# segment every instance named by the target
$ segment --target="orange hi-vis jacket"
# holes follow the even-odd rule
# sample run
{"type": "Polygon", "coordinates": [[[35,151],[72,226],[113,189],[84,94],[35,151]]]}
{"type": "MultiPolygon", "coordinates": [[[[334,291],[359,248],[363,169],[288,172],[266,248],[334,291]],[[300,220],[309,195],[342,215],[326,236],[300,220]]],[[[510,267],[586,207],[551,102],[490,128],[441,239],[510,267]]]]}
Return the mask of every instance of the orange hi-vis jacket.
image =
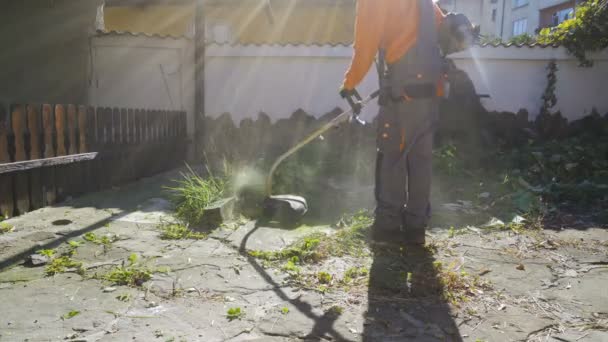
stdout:
{"type": "MultiPolygon", "coordinates": [[[[354,42],[354,54],[349,68],[345,76],[343,87],[348,90],[354,89],[363,79],[369,70],[379,49],[384,48],[386,63],[391,64],[397,61],[406,54],[416,41],[417,37],[419,16],[418,5],[418,0],[357,0],[354,42]]],[[[440,8],[434,3],[436,26],[440,25],[444,17],[440,8]]]]}

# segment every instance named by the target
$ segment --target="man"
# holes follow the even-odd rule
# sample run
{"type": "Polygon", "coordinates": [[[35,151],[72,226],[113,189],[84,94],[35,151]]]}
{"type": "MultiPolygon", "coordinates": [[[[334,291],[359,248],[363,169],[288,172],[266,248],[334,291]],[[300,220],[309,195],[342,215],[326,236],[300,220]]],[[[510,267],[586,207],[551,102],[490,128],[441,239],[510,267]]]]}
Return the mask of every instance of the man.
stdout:
{"type": "Polygon", "coordinates": [[[439,7],[430,0],[358,0],[355,28],[354,54],[340,92],[343,97],[348,96],[362,80],[372,65],[376,55],[380,50],[388,67],[385,75],[381,75],[381,87],[380,110],[378,118],[376,176],[376,207],[374,224],[372,228],[372,239],[377,243],[396,243],[425,244],[425,230],[430,214],[431,167],[434,124],[438,115],[438,98],[442,93],[442,60],[439,50],[437,31],[444,17],[439,7]]]}

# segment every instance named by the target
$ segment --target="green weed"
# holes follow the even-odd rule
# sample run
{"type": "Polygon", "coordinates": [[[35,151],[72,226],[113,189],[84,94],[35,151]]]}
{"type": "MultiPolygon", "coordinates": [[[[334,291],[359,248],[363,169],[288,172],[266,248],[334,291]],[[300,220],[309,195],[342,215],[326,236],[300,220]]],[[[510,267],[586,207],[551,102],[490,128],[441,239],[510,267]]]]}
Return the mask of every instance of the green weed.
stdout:
{"type": "Polygon", "coordinates": [[[205,233],[194,232],[185,225],[176,223],[172,223],[170,224],[163,224],[160,226],[161,232],[160,238],[164,240],[173,240],[192,239],[197,240],[204,239],[207,237],[205,233]]]}
{"type": "Polygon", "coordinates": [[[182,174],[183,179],[179,180],[174,180],[177,186],[165,188],[169,191],[169,197],[175,208],[176,216],[180,221],[185,222],[191,225],[197,225],[201,223],[203,218],[204,210],[209,204],[222,198],[228,187],[228,183],[224,179],[211,176],[205,179],[199,175],[188,165],[188,172],[182,174]]]}
{"type": "Polygon", "coordinates": [[[47,256],[49,258],[53,258],[56,252],[55,250],[51,249],[45,249],[37,251],[37,254],[44,255],[42,256],[47,256]]]}
{"type": "Polygon", "coordinates": [[[441,295],[443,299],[457,306],[461,303],[467,301],[476,295],[475,291],[480,288],[487,289],[490,287],[488,283],[482,280],[477,276],[470,276],[466,271],[455,271],[456,266],[451,263],[448,267],[444,267],[443,263],[439,261],[435,261],[433,264],[434,272],[437,276],[439,283],[440,290],[442,291],[441,295]]]}
{"type": "Polygon", "coordinates": [[[114,235],[105,235],[100,237],[96,235],[96,234],[92,232],[87,233],[82,236],[84,240],[91,242],[95,244],[107,246],[111,245],[114,242],[118,240],[118,236],[114,235]]]}
{"type": "Polygon", "coordinates": [[[290,310],[288,309],[290,308],[284,307],[281,309],[281,313],[284,315],[288,314],[290,310]]]}
{"type": "Polygon", "coordinates": [[[335,305],[331,307],[326,311],[326,313],[327,315],[332,316],[339,316],[343,314],[344,310],[344,308],[340,306],[336,305],[335,305]]]}
{"type": "Polygon", "coordinates": [[[240,307],[235,307],[237,308],[229,308],[227,312],[227,317],[229,321],[231,321],[237,319],[241,319],[245,314],[243,310],[242,311],[240,307]]]}
{"type": "Polygon", "coordinates": [[[448,236],[449,238],[453,238],[458,235],[462,235],[467,234],[467,230],[465,229],[455,229],[452,225],[448,230],[448,236]]]}
{"type": "Polygon", "coordinates": [[[347,269],[341,281],[342,285],[348,285],[353,283],[357,281],[357,280],[364,279],[369,276],[369,271],[367,268],[363,267],[352,267],[348,269],[347,269]]]}
{"type": "MultiPolygon", "coordinates": [[[[3,234],[11,232],[14,230],[14,226],[5,222],[0,222],[0,235],[3,234]]],[[[0,221],[2,221],[1,219],[0,221]]]]}
{"type": "Polygon", "coordinates": [[[287,261],[285,265],[283,265],[282,269],[287,272],[289,273],[296,274],[300,273],[300,268],[296,265],[299,263],[299,259],[297,256],[293,256],[289,261],[287,261]]]}
{"type": "Polygon", "coordinates": [[[256,258],[269,261],[276,261],[289,259],[294,265],[299,263],[308,262],[316,262],[322,259],[322,256],[317,253],[316,249],[321,242],[321,238],[325,237],[325,234],[320,233],[318,234],[313,234],[297,242],[289,247],[279,251],[250,251],[249,254],[256,258]]]}
{"type": "Polygon", "coordinates": [[[153,271],[137,263],[137,255],[132,253],[128,259],[128,265],[118,266],[112,269],[105,275],[102,278],[110,282],[115,285],[140,286],[145,282],[151,279],[153,271]]]}
{"type": "Polygon", "coordinates": [[[84,275],[85,270],[83,266],[82,262],[77,261],[73,260],[70,256],[65,255],[52,259],[46,267],[45,272],[47,276],[50,276],[65,272],[69,269],[76,269],[76,273],[81,274],[79,275],[84,275]]]}
{"type": "Polygon", "coordinates": [[[77,241],[71,240],[67,242],[70,247],[72,248],[76,248],[81,246],[83,244],[77,241]]]}
{"type": "Polygon", "coordinates": [[[71,311],[61,316],[61,320],[70,319],[80,314],[80,311],[75,310],[71,310],[71,311]]]}
{"type": "Polygon", "coordinates": [[[129,294],[121,294],[116,297],[116,299],[123,302],[127,302],[131,299],[131,295],[129,294]]]}
{"type": "Polygon", "coordinates": [[[320,271],[322,272],[317,273],[317,279],[319,283],[324,284],[330,284],[333,278],[332,275],[326,272],[320,271]]]}

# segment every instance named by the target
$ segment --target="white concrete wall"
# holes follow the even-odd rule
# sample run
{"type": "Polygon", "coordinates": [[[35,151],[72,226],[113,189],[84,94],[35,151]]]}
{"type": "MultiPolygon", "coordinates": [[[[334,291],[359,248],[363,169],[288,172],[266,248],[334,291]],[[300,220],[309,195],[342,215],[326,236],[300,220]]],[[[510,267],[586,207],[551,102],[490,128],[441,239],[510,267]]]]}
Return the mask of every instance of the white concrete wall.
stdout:
{"type": "Polygon", "coordinates": [[[532,119],[536,116],[542,103],[541,98],[547,84],[547,73],[546,66],[551,59],[555,59],[558,65],[556,90],[557,104],[554,110],[559,110],[568,120],[576,120],[590,113],[594,106],[601,114],[608,113],[608,96],[606,96],[606,87],[608,83],[608,50],[589,56],[596,61],[593,68],[578,68],[578,61],[568,54],[564,48],[518,47],[477,47],[467,51],[451,56],[459,68],[465,70],[473,82],[478,93],[490,94],[491,98],[481,100],[487,110],[506,111],[515,112],[522,108],[527,109],[532,119]]]}
{"type": "MultiPolygon", "coordinates": [[[[347,104],[338,96],[338,89],[349,63],[352,49],[346,46],[242,46],[212,45],[207,48],[205,108],[206,115],[216,117],[227,111],[238,121],[244,118],[256,118],[259,112],[265,112],[274,120],[290,116],[298,107],[318,117],[336,107],[347,108],[347,104]]],[[[466,71],[472,79],[479,94],[490,94],[491,98],[481,100],[488,110],[516,112],[523,107],[529,111],[531,118],[537,115],[541,104],[541,96],[546,86],[546,66],[550,59],[556,59],[558,63],[557,106],[564,116],[571,120],[577,119],[589,113],[594,106],[602,113],[608,112],[608,97],[604,94],[608,81],[608,51],[591,56],[597,60],[593,68],[578,68],[576,60],[569,56],[563,48],[476,47],[469,51],[452,56],[458,66],[466,71]]],[[[377,89],[377,77],[373,65],[362,85],[358,88],[363,96],[377,89]]],[[[370,121],[376,114],[379,107],[374,103],[365,109],[362,118],[370,121]]]]}
{"type": "MultiPolygon", "coordinates": [[[[259,112],[265,112],[274,120],[290,116],[298,108],[318,117],[338,107],[345,109],[349,106],[339,95],[338,91],[350,62],[352,48],[345,46],[260,46],[251,45],[247,46],[212,45],[207,47],[205,66],[205,111],[207,116],[216,117],[225,112],[231,113],[234,119],[255,118],[259,112]]],[[[363,97],[377,89],[377,78],[374,66],[363,83],[357,88],[363,97]]],[[[362,118],[372,118],[377,114],[378,106],[374,103],[363,110],[362,118]]]]}
{"type": "Polygon", "coordinates": [[[188,134],[191,138],[194,133],[194,53],[192,42],[186,39],[177,39],[127,35],[98,36],[93,39],[92,50],[93,79],[89,88],[89,104],[96,106],[104,106],[133,108],[182,110],[188,112],[188,134]]]}
{"type": "MultiPolygon", "coordinates": [[[[245,46],[209,45],[206,51],[205,84],[205,112],[207,116],[216,117],[228,111],[237,122],[244,118],[256,118],[259,112],[266,112],[273,120],[288,117],[299,108],[318,117],[338,107],[345,109],[349,107],[337,92],[350,61],[352,48],[348,46],[245,46]]],[[[541,96],[546,86],[546,65],[552,58],[557,60],[559,70],[556,93],[558,101],[556,108],[568,119],[573,120],[588,114],[594,106],[601,113],[608,113],[608,97],[604,94],[608,81],[608,50],[591,56],[595,61],[594,68],[580,68],[576,59],[569,56],[563,48],[476,47],[468,51],[451,56],[458,66],[467,72],[479,94],[488,94],[492,97],[481,101],[488,110],[516,112],[525,107],[532,118],[537,115],[541,104],[541,96]]],[[[188,114],[188,133],[194,134],[194,107],[193,52],[192,41],[128,36],[105,36],[95,38],[93,44],[93,64],[94,78],[89,91],[91,105],[186,110],[188,114]]],[[[377,78],[374,65],[358,89],[363,96],[377,89],[377,78]]],[[[363,110],[362,119],[369,121],[377,114],[378,108],[375,101],[363,110]]]]}

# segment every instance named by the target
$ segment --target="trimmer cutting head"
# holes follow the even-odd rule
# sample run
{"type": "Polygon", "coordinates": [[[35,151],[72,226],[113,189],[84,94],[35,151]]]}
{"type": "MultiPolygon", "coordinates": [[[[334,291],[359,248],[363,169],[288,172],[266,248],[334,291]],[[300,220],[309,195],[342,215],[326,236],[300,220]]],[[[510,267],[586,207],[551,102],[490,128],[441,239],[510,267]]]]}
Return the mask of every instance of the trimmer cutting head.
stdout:
{"type": "Polygon", "coordinates": [[[263,215],[266,220],[271,221],[276,221],[282,224],[289,226],[297,224],[306,213],[308,211],[308,207],[306,199],[300,196],[290,195],[275,195],[264,198],[264,210],[263,215]]]}

